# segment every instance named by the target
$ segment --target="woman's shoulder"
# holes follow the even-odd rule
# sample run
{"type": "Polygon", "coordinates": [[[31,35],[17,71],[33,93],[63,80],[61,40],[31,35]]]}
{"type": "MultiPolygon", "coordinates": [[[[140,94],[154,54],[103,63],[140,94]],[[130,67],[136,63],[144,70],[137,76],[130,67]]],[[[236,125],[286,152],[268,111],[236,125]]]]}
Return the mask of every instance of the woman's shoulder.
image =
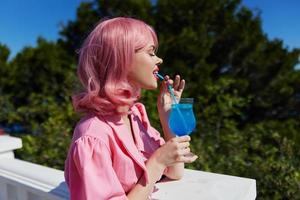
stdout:
{"type": "Polygon", "coordinates": [[[85,137],[90,137],[103,140],[104,139],[111,135],[113,132],[110,127],[107,123],[106,121],[95,115],[86,115],[88,116],[84,116],[77,124],[75,128],[73,136],[73,140],[77,140],[78,138],[85,137]]]}

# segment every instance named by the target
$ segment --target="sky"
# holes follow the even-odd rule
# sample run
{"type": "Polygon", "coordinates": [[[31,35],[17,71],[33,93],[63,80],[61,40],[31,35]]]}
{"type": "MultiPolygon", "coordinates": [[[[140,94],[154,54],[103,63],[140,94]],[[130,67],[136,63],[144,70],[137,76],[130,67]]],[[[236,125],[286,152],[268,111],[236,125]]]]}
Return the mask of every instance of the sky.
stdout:
{"type": "MultiPolygon", "coordinates": [[[[11,49],[11,58],[19,51],[26,46],[35,46],[37,37],[41,36],[49,40],[56,40],[59,36],[60,24],[66,24],[70,20],[74,20],[76,15],[76,9],[82,1],[88,1],[86,0],[0,0],[0,43],[7,45],[11,49]]],[[[261,12],[263,31],[268,35],[269,39],[278,38],[284,40],[284,46],[290,49],[295,48],[300,48],[300,0],[243,0],[241,3],[251,9],[259,9],[261,12]]]]}
{"type": "Polygon", "coordinates": [[[65,24],[70,20],[74,20],[76,16],[76,9],[83,0],[0,0],[0,43],[7,45],[11,51],[11,56],[13,56],[25,46],[35,46],[38,36],[42,36],[48,40],[56,40],[58,37],[61,23],[65,24]]]}
{"type": "Polygon", "coordinates": [[[295,48],[300,48],[300,1],[298,0],[243,0],[243,4],[249,8],[253,10],[254,9],[258,9],[261,11],[261,15],[263,30],[268,36],[270,40],[271,39],[278,38],[283,40],[286,47],[290,49],[295,48]]]}

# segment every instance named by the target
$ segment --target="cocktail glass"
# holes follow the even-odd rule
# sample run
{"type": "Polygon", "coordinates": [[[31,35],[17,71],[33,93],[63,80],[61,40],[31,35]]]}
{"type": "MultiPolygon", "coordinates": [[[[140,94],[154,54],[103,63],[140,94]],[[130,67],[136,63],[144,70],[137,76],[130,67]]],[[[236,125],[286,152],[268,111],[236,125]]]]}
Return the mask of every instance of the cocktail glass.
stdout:
{"type": "Polygon", "coordinates": [[[181,98],[179,103],[173,103],[171,107],[171,111],[168,124],[169,124],[169,127],[173,132],[174,133],[179,136],[188,135],[192,133],[196,126],[196,121],[195,116],[193,110],[193,98],[181,98]]]}

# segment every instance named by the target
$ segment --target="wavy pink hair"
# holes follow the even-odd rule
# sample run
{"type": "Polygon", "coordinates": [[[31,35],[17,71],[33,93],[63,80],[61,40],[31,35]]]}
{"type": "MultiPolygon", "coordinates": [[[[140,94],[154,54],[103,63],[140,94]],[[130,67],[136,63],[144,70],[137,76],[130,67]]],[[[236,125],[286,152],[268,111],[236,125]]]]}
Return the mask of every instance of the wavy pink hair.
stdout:
{"type": "Polygon", "coordinates": [[[130,69],[132,63],[132,59],[135,52],[145,47],[152,39],[156,47],[158,43],[156,34],[152,28],[142,21],[136,19],[124,17],[118,17],[100,22],[89,35],[84,42],[79,53],[78,76],[84,88],[83,92],[73,95],[72,99],[75,110],[79,112],[92,112],[99,115],[106,115],[119,114],[116,107],[126,105],[131,106],[139,97],[141,89],[130,85],[127,79],[128,72],[130,69]]]}

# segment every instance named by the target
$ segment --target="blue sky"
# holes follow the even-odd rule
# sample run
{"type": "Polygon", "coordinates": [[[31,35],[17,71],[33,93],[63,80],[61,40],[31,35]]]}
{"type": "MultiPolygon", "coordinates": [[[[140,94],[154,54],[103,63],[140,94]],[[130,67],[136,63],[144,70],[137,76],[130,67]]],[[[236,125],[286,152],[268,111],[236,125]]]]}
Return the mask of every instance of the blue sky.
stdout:
{"type": "MultiPolygon", "coordinates": [[[[76,9],[82,0],[5,0],[1,0],[0,13],[0,43],[6,44],[11,50],[12,57],[25,46],[35,46],[37,37],[41,36],[49,40],[55,40],[58,38],[59,26],[60,23],[65,23],[69,20],[75,19],[76,13],[76,9]]],[[[260,9],[261,13],[263,29],[270,39],[279,38],[284,41],[284,45],[290,49],[295,48],[300,48],[300,0],[243,0],[243,4],[252,9],[260,9]]]]}
{"type": "Polygon", "coordinates": [[[270,39],[279,38],[283,40],[285,45],[290,48],[300,48],[300,1],[298,0],[243,0],[243,4],[249,8],[254,9],[258,8],[261,12],[262,23],[263,29],[270,39]]]}
{"type": "Polygon", "coordinates": [[[1,0],[0,5],[0,43],[7,45],[10,49],[13,56],[25,46],[35,46],[37,37],[41,36],[49,40],[56,40],[58,37],[59,28],[61,23],[65,23],[69,20],[75,19],[76,13],[76,9],[83,0],[1,0]]]}

